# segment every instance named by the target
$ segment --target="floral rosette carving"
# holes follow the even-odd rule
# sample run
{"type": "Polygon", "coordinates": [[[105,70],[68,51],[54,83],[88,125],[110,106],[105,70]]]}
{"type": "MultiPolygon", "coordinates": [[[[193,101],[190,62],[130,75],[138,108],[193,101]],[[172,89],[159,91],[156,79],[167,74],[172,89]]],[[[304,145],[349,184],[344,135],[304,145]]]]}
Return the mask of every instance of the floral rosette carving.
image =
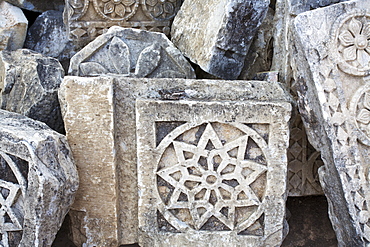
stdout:
{"type": "Polygon", "coordinates": [[[143,9],[145,14],[150,18],[156,20],[170,20],[174,18],[180,7],[183,1],[181,0],[144,0],[143,3],[143,9]]]}
{"type": "Polygon", "coordinates": [[[335,37],[335,48],[337,51],[339,57],[338,64],[341,70],[349,74],[357,76],[366,76],[370,74],[370,16],[365,13],[357,12],[345,16],[337,25],[335,37]]]}
{"type": "Polygon", "coordinates": [[[104,18],[106,19],[113,20],[127,20],[133,16],[136,12],[139,4],[139,0],[94,0],[94,7],[98,14],[104,18]]]}
{"type": "Polygon", "coordinates": [[[364,144],[370,146],[370,86],[366,85],[357,90],[357,91],[354,95],[351,102],[350,109],[353,115],[352,118],[354,123],[357,128],[358,136],[359,140],[364,144]]]}
{"type": "Polygon", "coordinates": [[[66,5],[67,12],[70,19],[73,20],[77,20],[83,16],[86,12],[89,4],[89,1],[87,0],[69,0],[66,5]]]}

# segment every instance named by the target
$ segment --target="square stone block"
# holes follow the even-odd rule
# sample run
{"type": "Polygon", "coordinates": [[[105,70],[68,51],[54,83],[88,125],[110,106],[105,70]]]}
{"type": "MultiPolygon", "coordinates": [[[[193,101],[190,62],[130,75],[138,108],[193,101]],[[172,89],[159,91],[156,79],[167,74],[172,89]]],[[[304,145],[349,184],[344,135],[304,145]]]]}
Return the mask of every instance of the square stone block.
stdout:
{"type": "Polygon", "coordinates": [[[289,134],[287,123],[290,117],[290,104],[286,102],[255,102],[251,101],[227,102],[136,100],[137,148],[138,153],[139,227],[139,245],[144,246],[275,246],[282,244],[285,213],[285,198],[287,163],[286,152],[289,134]]]}

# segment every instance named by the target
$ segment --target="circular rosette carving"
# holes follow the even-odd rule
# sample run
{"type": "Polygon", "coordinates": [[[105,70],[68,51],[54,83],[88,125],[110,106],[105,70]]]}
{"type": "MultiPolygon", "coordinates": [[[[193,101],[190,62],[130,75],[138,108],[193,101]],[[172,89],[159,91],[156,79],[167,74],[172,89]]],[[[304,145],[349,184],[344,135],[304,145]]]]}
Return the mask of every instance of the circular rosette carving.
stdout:
{"type": "Polygon", "coordinates": [[[370,74],[370,14],[364,11],[358,11],[353,13],[347,14],[339,18],[334,26],[334,49],[337,57],[339,68],[344,72],[356,76],[366,76],[370,74]]]}
{"type": "Polygon", "coordinates": [[[235,231],[241,234],[250,228],[254,228],[254,234],[263,234],[263,205],[266,188],[266,181],[268,165],[267,143],[255,130],[243,124],[204,123],[195,127],[190,124],[185,124],[178,127],[166,136],[158,146],[160,157],[157,172],[157,185],[159,201],[158,210],[170,225],[179,231],[188,229],[220,231],[235,231]]]}
{"type": "Polygon", "coordinates": [[[181,6],[181,5],[183,1],[181,0],[143,0],[143,4],[142,7],[144,11],[144,12],[148,17],[152,19],[161,21],[165,20],[169,20],[173,19],[181,6]]]}
{"type": "Polygon", "coordinates": [[[370,146],[370,85],[365,85],[359,89],[354,95],[351,102],[350,108],[352,116],[352,120],[357,128],[358,138],[363,144],[370,146]]]}
{"type": "Polygon", "coordinates": [[[87,0],[68,0],[66,4],[66,9],[70,20],[77,20],[83,16],[86,12],[89,4],[89,1],[87,0]]]}
{"type": "Polygon", "coordinates": [[[127,20],[133,16],[136,12],[139,4],[139,0],[93,0],[94,6],[95,9],[100,16],[106,19],[117,21],[127,20]]]}

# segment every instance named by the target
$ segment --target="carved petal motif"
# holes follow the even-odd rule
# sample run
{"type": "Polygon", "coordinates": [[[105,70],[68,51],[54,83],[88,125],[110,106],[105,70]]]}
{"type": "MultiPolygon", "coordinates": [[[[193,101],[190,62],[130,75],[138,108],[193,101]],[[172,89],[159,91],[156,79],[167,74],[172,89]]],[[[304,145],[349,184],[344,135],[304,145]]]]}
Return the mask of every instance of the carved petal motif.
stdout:
{"type": "Polygon", "coordinates": [[[354,45],[354,40],[355,42],[353,35],[347,30],[343,31],[339,36],[339,38],[341,42],[344,46],[347,46],[354,45]]]}
{"type": "Polygon", "coordinates": [[[146,0],[146,4],[150,5],[151,6],[155,6],[158,2],[158,0],[146,0]]]}
{"type": "Polygon", "coordinates": [[[368,124],[370,121],[370,111],[365,109],[362,109],[358,115],[357,117],[357,121],[362,122],[360,123],[368,124]]]}
{"type": "Polygon", "coordinates": [[[81,76],[91,76],[105,74],[109,71],[100,64],[95,62],[86,62],[80,64],[81,76]]]}
{"type": "Polygon", "coordinates": [[[161,58],[159,49],[158,48],[157,50],[155,45],[150,45],[152,46],[147,47],[143,50],[139,56],[135,71],[135,75],[139,77],[144,77],[148,75],[155,70],[155,69],[158,65],[161,58]]]}
{"type": "Polygon", "coordinates": [[[115,13],[119,16],[124,17],[126,11],[124,6],[121,4],[117,4],[115,7],[115,13]]]}
{"type": "Polygon", "coordinates": [[[169,2],[165,3],[164,2],[163,9],[164,7],[164,12],[169,14],[173,14],[175,10],[175,8],[172,3],[167,3],[169,2]]]}
{"type": "Polygon", "coordinates": [[[355,46],[353,45],[348,47],[343,50],[343,58],[347,61],[352,61],[356,59],[357,57],[356,50],[357,50],[355,46]]]}
{"type": "Polygon", "coordinates": [[[357,50],[357,59],[360,65],[363,67],[369,66],[370,58],[369,54],[364,50],[357,50]]]}
{"type": "Polygon", "coordinates": [[[136,2],[135,0],[123,0],[122,3],[126,6],[130,6],[136,2]]]}
{"type": "Polygon", "coordinates": [[[123,42],[120,38],[114,37],[110,45],[109,50],[109,56],[116,70],[119,74],[129,74],[130,70],[130,59],[129,49],[126,43],[123,42]]]}
{"type": "Polygon", "coordinates": [[[163,14],[164,10],[163,11],[163,6],[161,5],[156,5],[153,10],[153,14],[156,18],[157,17],[163,14]]]}
{"type": "Polygon", "coordinates": [[[82,8],[83,6],[83,2],[82,4],[81,0],[72,0],[70,3],[70,5],[74,8],[82,8]]]}
{"type": "Polygon", "coordinates": [[[363,27],[362,34],[366,36],[368,38],[370,38],[370,23],[367,23],[363,25],[363,27]]]}
{"type": "Polygon", "coordinates": [[[362,28],[362,23],[354,18],[352,18],[352,20],[350,22],[348,27],[350,32],[355,36],[359,35],[362,28]]]}
{"type": "Polygon", "coordinates": [[[363,102],[365,109],[366,107],[369,111],[370,109],[370,93],[366,92],[368,93],[365,93],[364,100],[364,104],[363,102]]]}
{"type": "Polygon", "coordinates": [[[113,13],[115,5],[114,7],[114,4],[111,2],[107,2],[104,6],[104,14],[108,14],[113,13]]]}

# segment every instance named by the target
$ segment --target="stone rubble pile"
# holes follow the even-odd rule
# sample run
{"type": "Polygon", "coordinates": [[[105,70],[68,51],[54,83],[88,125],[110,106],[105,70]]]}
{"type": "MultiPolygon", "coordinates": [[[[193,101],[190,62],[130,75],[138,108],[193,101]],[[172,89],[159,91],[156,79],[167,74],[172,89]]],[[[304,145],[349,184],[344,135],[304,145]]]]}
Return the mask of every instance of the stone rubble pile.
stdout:
{"type": "Polygon", "coordinates": [[[370,201],[368,157],[370,141],[370,88],[367,84],[370,80],[370,2],[363,0],[342,1],[338,0],[153,0],[0,0],[0,133],[0,246],[51,246],[67,212],[70,218],[71,241],[78,246],[117,246],[137,243],[141,246],[280,246],[288,232],[285,205],[288,196],[326,195],[329,205],[329,214],[340,246],[367,246],[370,242],[370,201]],[[39,13],[38,18],[31,18],[31,13],[39,13]]]}

